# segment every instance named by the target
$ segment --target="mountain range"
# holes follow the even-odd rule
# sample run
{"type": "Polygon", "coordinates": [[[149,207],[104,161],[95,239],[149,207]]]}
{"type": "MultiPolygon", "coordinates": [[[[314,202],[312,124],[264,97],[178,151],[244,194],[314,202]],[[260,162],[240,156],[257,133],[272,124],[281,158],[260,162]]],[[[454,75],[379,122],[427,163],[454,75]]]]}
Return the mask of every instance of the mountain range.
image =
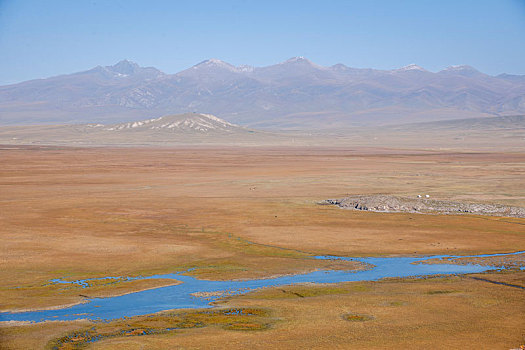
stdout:
{"type": "Polygon", "coordinates": [[[217,59],[209,59],[176,74],[166,74],[153,67],[142,67],[135,63],[125,60],[111,66],[99,66],[83,72],[29,81],[11,85],[0,86],[0,125],[87,123],[111,123],[158,118],[163,115],[185,113],[211,113],[234,123],[249,127],[277,129],[322,129],[382,125],[521,114],[525,114],[525,76],[504,74],[492,76],[480,72],[469,66],[452,66],[435,73],[413,64],[399,69],[385,70],[351,68],[341,64],[326,67],[318,65],[303,57],[294,57],[284,62],[266,67],[236,66],[217,59]]]}

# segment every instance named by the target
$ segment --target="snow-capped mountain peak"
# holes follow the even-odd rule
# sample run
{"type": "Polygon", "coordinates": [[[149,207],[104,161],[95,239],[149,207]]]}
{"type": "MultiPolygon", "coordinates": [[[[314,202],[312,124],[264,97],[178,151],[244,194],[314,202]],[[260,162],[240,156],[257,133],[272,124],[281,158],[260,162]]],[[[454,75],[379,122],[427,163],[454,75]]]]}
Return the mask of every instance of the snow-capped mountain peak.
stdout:
{"type": "Polygon", "coordinates": [[[468,70],[472,70],[473,68],[467,65],[451,65],[444,69],[447,71],[453,71],[468,70]]]}
{"type": "Polygon", "coordinates": [[[482,75],[484,74],[480,72],[474,68],[468,65],[452,65],[439,72],[439,73],[452,74],[458,75],[469,76],[469,77],[478,75],[482,75]]]}
{"type": "Polygon", "coordinates": [[[285,61],[285,63],[289,63],[303,61],[309,61],[303,56],[297,56],[293,57],[285,61]]]}
{"type": "Polygon", "coordinates": [[[420,71],[425,72],[427,71],[423,68],[415,64],[409,64],[409,65],[402,67],[393,71],[398,72],[415,71],[420,71]]]}
{"type": "Polygon", "coordinates": [[[291,64],[298,63],[314,65],[312,62],[303,56],[298,56],[290,58],[289,59],[281,63],[282,64],[291,64]]]}
{"type": "Polygon", "coordinates": [[[196,65],[191,68],[194,70],[209,70],[207,69],[214,70],[218,69],[238,73],[249,73],[254,71],[254,67],[247,65],[241,65],[237,67],[231,64],[221,60],[214,58],[212,58],[207,60],[203,61],[196,65]]]}
{"type": "Polygon", "coordinates": [[[210,69],[216,69],[216,68],[229,70],[232,71],[237,71],[236,67],[228,63],[221,60],[214,58],[212,58],[201,62],[193,67],[193,69],[203,69],[201,68],[210,69]]]}
{"type": "Polygon", "coordinates": [[[293,67],[298,67],[302,69],[307,68],[305,69],[309,69],[313,68],[317,70],[328,70],[329,68],[321,66],[317,64],[302,56],[297,56],[289,59],[274,66],[269,66],[272,67],[287,67],[287,69],[293,67]]]}
{"type": "Polygon", "coordinates": [[[467,65],[451,65],[444,69],[443,71],[450,72],[478,72],[476,69],[471,66],[467,65]]]}
{"type": "Polygon", "coordinates": [[[210,66],[211,65],[223,66],[225,65],[229,66],[231,65],[219,59],[213,58],[206,60],[200,63],[202,64],[210,66]]]}
{"type": "Polygon", "coordinates": [[[241,65],[237,67],[236,66],[238,72],[253,72],[255,68],[253,66],[247,65],[241,65]]]}

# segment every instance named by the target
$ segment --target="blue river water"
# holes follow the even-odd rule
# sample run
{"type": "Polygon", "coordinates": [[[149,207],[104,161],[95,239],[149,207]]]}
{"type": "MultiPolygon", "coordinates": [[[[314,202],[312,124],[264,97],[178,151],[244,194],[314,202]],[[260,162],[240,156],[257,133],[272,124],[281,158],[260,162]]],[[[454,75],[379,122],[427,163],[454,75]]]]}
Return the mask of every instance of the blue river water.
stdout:
{"type": "MultiPolygon", "coordinates": [[[[476,264],[463,264],[455,263],[454,259],[466,257],[441,255],[439,256],[413,257],[376,257],[360,258],[325,256],[314,257],[318,259],[347,260],[361,262],[367,265],[370,269],[357,271],[325,270],[320,270],[308,273],[263,279],[225,281],[202,280],[179,273],[144,277],[124,278],[128,280],[157,278],[174,279],[183,283],[177,285],[162,287],[114,297],[88,299],[87,302],[62,309],[21,312],[8,312],[0,313],[0,321],[26,321],[39,322],[49,320],[72,320],[79,319],[108,320],[154,313],[165,310],[191,308],[208,308],[213,307],[212,302],[225,295],[243,294],[255,289],[303,283],[335,283],[355,281],[373,281],[390,277],[400,277],[429,276],[443,274],[454,274],[477,273],[492,270],[504,269],[504,266],[484,266],[476,264]],[[423,262],[430,259],[442,259],[441,264],[429,264],[423,262]],[[201,298],[202,293],[213,293],[201,298]]],[[[525,253],[525,251],[506,254],[490,254],[470,256],[468,257],[488,257],[512,255],[525,253]]],[[[69,283],[87,286],[86,280],[69,282],[58,279],[50,283],[69,283]]],[[[117,279],[121,277],[106,277],[110,279],[117,279]]]]}

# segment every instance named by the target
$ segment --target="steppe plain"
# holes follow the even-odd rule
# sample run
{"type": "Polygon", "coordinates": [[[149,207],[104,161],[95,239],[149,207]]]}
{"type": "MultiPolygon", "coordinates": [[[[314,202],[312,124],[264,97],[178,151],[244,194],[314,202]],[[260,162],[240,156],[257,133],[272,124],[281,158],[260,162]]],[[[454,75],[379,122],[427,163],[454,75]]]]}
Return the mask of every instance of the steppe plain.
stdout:
{"type": "MultiPolygon", "coordinates": [[[[352,262],[311,259],[313,255],[378,256],[441,254],[467,255],[525,250],[525,219],[468,215],[426,215],[410,213],[378,213],[346,210],[318,204],[321,200],[356,194],[428,195],[437,199],[525,206],[525,156],[518,139],[507,151],[486,149],[474,151],[403,148],[304,146],[269,147],[181,146],[168,148],[152,147],[74,147],[6,145],[0,148],[0,227],[2,268],[0,272],[2,311],[51,308],[82,302],[87,297],[111,296],[174,283],[171,279],[111,283],[97,282],[84,289],[48,283],[53,277],[74,280],[93,277],[150,275],[195,269],[188,273],[204,279],[236,279],[272,276],[324,269],[353,269],[362,267],[352,262]]],[[[343,283],[335,285],[299,285],[265,289],[218,301],[216,311],[180,310],[101,323],[87,320],[30,324],[10,323],[0,326],[1,349],[76,348],[109,349],[136,349],[263,348],[448,349],[455,348],[510,349],[525,344],[525,289],[525,271],[515,268],[483,274],[343,283]],[[98,341],[86,343],[85,331],[105,335],[98,341]],[[161,331],[176,323],[178,330],[161,331]]],[[[506,263],[524,266],[524,254],[509,258],[506,263]]]]}

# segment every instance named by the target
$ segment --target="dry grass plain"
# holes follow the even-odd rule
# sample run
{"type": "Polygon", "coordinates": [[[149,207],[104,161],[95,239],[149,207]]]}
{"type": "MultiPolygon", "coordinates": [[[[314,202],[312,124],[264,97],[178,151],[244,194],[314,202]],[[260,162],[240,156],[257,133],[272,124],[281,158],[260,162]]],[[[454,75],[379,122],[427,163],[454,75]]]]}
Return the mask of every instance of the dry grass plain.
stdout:
{"type": "MultiPolygon", "coordinates": [[[[525,220],[485,216],[393,214],[350,211],[316,204],[321,200],[355,194],[385,193],[404,196],[428,194],[437,199],[499,203],[525,207],[525,153],[468,153],[362,148],[247,148],[208,147],[196,148],[79,148],[6,146],[0,149],[0,236],[2,240],[0,301],[2,310],[55,307],[84,301],[85,297],[116,295],[174,282],[158,280],[92,284],[89,288],[63,287],[48,283],[51,278],[79,279],[95,277],[148,275],[197,268],[191,273],[209,279],[251,278],[308,271],[316,269],[359,269],[355,263],[312,260],[312,255],[333,254],[346,256],[492,253],[525,250],[525,220]]],[[[130,320],[130,335],[110,338],[89,344],[90,348],[128,349],[151,348],[267,347],[286,348],[510,348],[525,344],[525,290],[464,277],[340,284],[336,286],[286,286],[284,291],[269,289],[225,300],[221,306],[258,309],[254,320],[223,319],[224,315],[185,315],[186,321],[198,318],[205,327],[139,336],[141,327],[157,329],[172,316],[160,316],[154,325],[144,325],[143,319],[130,320]],[[353,322],[343,319],[349,313],[366,316],[364,321],[353,322]]],[[[0,330],[0,348],[17,349],[52,347],[60,337],[94,324],[86,321],[4,326],[0,330]]],[[[483,278],[523,286],[524,272],[482,274],[483,278]]],[[[129,326],[117,320],[106,327],[123,329],[129,326]]]]}

